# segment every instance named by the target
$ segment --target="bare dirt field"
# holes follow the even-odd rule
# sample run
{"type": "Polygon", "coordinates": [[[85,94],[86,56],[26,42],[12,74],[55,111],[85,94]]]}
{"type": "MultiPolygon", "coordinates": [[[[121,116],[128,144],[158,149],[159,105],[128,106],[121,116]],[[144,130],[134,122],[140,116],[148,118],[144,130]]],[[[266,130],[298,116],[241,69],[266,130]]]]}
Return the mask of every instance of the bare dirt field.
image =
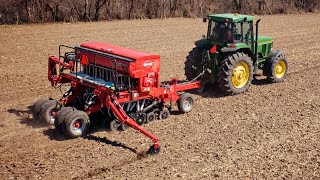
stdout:
{"type": "Polygon", "coordinates": [[[152,143],[146,138],[132,129],[122,132],[108,132],[104,130],[97,131],[84,138],[66,140],[51,127],[47,127],[33,118],[29,106],[39,97],[45,95],[57,98],[61,95],[59,90],[53,89],[47,79],[47,59],[49,55],[57,55],[59,44],[74,45],[90,41],[101,41],[141,50],[154,52],[161,55],[161,70],[162,80],[167,80],[171,77],[185,78],[183,69],[185,57],[193,47],[193,42],[206,33],[206,26],[201,19],[179,19],[118,21],[110,22],[75,23],[10,26],[0,26],[0,179],[60,179],[64,178],[87,179],[253,179],[320,179],[320,59],[320,14],[261,16],[262,17],[260,34],[272,36],[274,40],[274,48],[283,49],[289,61],[289,73],[286,82],[277,84],[254,83],[246,93],[234,96],[221,97],[213,90],[209,90],[200,95],[195,95],[196,107],[190,114],[172,115],[169,119],[148,124],[143,126],[160,138],[161,154],[154,156],[141,156],[142,152],[146,151],[152,143]]]}

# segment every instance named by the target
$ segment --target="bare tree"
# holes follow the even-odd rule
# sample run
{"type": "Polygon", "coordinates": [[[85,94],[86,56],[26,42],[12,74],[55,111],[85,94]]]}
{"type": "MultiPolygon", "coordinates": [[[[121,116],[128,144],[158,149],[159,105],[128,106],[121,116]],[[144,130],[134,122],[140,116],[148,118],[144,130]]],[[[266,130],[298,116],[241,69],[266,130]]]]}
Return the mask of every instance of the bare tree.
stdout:
{"type": "Polygon", "coordinates": [[[90,21],[93,19],[97,21],[104,19],[110,20],[115,19],[153,18],[180,17],[200,17],[205,14],[214,13],[230,12],[251,13],[265,13],[266,6],[269,14],[274,13],[284,13],[298,11],[314,12],[320,9],[320,4],[319,0],[196,0],[110,0],[26,0],[0,0],[0,23],[28,23],[58,21],[90,21]]]}

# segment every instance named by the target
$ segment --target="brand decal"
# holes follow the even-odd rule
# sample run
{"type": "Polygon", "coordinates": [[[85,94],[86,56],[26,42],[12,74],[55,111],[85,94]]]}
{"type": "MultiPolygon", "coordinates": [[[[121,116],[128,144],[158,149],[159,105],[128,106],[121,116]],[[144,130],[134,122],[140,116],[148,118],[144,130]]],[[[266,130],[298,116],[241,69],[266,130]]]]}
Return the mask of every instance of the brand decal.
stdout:
{"type": "Polygon", "coordinates": [[[148,68],[149,68],[153,66],[153,62],[148,60],[149,61],[147,61],[143,63],[143,67],[148,68]]]}

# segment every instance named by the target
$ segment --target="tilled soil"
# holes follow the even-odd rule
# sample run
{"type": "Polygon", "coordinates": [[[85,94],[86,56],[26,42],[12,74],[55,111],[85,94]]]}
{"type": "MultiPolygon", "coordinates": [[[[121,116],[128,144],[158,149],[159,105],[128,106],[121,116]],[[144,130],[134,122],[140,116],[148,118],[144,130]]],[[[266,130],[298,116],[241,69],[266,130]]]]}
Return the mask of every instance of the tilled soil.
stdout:
{"type": "Polygon", "coordinates": [[[144,125],[146,129],[159,137],[162,152],[155,156],[146,156],[145,152],[153,142],[132,129],[122,132],[111,132],[104,129],[96,130],[87,137],[68,140],[54,130],[54,127],[47,127],[40,121],[33,118],[30,107],[39,96],[49,96],[57,98],[61,95],[58,89],[53,89],[47,79],[47,59],[49,55],[57,55],[59,44],[74,45],[90,41],[101,41],[141,50],[161,54],[161,72],[162,80],[168,80],[172,77],[184,78],[184,58],[193,47],[193,43],[206,33],[206,26],[201,19],[179,19],[118,21],[110,22],[74,23],[10,26],[0,26],[0,156],[0,179],[59,179],[63,178],[88,179],[218,179],[320,179],[320,173],[320,80],[319,76],[320,64],[320,27],[320,14],[306,14],[302,15],[289,15],[261,16],[255,18],[262,18],[260,34],[272,36],[274,40],[274,47],[284,51],[289,61],[289,73],[286,82],[275,84],[268,84],[265,80],[255,81],[247,93],[234,96],[223,96],[213,88],[195,96],[196,105],[192,112],[185,114],[174,113],[169,119],[144,125]]]}

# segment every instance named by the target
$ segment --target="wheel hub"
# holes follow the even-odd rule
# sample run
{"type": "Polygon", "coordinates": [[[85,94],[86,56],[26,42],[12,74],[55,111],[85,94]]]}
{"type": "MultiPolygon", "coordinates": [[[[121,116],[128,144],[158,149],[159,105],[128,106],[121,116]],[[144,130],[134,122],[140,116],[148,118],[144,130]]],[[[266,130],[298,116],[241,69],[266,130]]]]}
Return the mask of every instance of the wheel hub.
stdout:
{"type": "Polygon", "coordinates": [[[192,107],[192,100],[189,98],[185,99],[183,102],[183,106],[185,110],[189,111],[192,107]]]}
{"type": "Polygon", "coordinates": [[[74,124],[74,128],[76,128],[77,129],[81,127],[81,122],[80,121],[76,121],[74,124]]]}
{"type": "Polygon", "coordinates": [[[57,113],[57,110],[54,109],[49,112],[50,121],[53,122],[55,121],[55,117],[57,113]]]}
{"type": "Polygon", "coordinates": [[[54,117],[56,114],[56,112],[55,111],[51,111],[50,114],[50,116],[54,117]]]}
{"type": "Polygon", "coordinates": [[[275,76],[278,78],[282,78],[284,75],[286,71],[286,65],[284,61],[280,61],[276,64],[275,69],[275,76]]]}
{"type": "Polygon", "coordinates": [[[232,76],[232,81],[233,85],[237,88],[241,88],[245,86],[248,81],[249,77],[249,69],[247,64],[242,62],[241,62],[233,69],[232,76]]]}

